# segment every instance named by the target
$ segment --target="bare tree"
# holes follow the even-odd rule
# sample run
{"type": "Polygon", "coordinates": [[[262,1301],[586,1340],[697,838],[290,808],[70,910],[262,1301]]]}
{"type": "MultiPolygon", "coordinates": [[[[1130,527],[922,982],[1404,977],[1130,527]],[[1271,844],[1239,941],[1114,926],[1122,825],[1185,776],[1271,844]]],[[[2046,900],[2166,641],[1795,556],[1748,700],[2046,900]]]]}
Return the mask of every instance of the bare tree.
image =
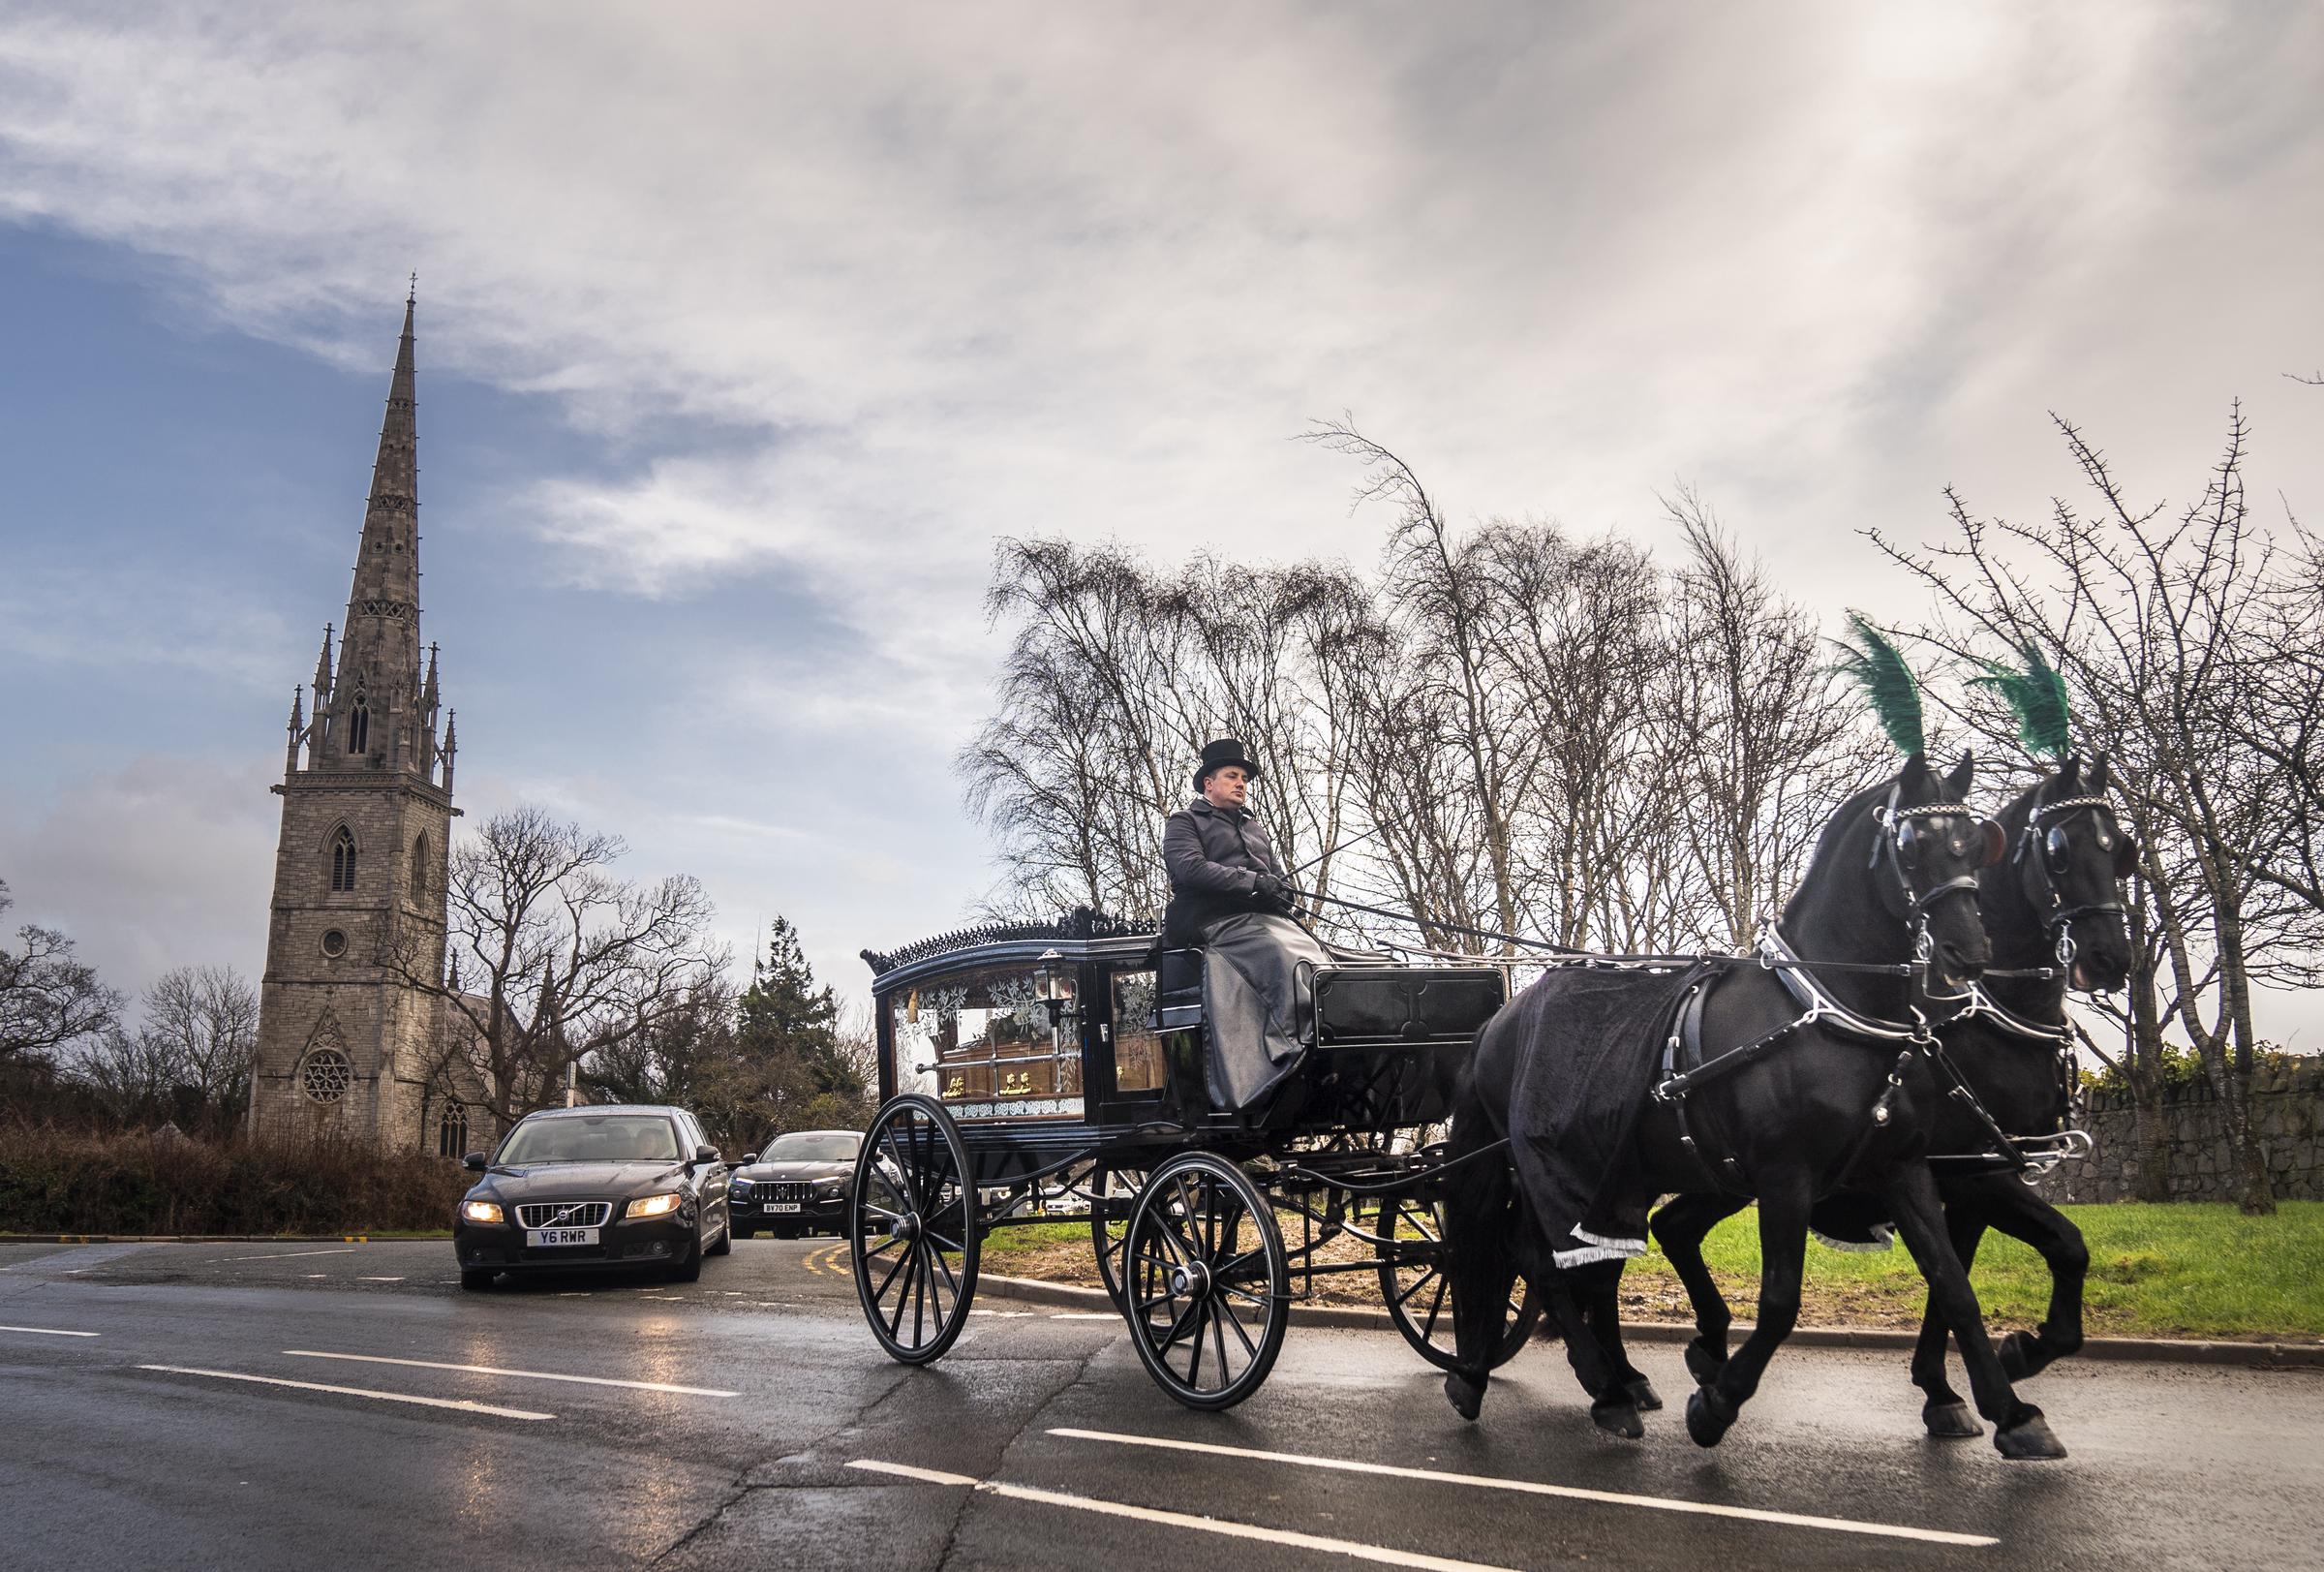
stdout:
{"type": "MultiPolygon", "coordinates": [[[[57,930],[27,923],[16,930],[15,946],[0,943],[0,1065],[20,1058],[40,1057],[118,1026],[122,995],[101,983],[94,970],[75,957],[73,941],[57,930]]],[[[0,880],[0,915],[14,905],[5,880],[0,880]]]]}
{"type": "Polygon", "coordinates": [[[569,1065],[615,1048],[684,1009],[727,960],[705,933],[713,911],[697,881],[686,876],[634,884],[608,872],[627,848],[618,837],[590,832],[531,806],[497,814],[453,848],[447,878],[448,934],[408,924],[388,932],[382,946],[382,965],[401,979],[443,1002],[448,1029],[438,1078],[459,1079],[450,1061],[457,1057],[500,1130],[559,1094],[569,1065]]]}
{"type": "Polygon", "coordinates": [[[2056,651],[2088,740],[2108,755],[2116,789],[2142,841],[2133,929],[2159,963],[2132,979],[2129,1080],[2142,1110],[2159,1104],[2164,1031],[2174,1020],[2193,1045],[2222,1115],[2240,1202],[2248,1212],[2273,1211],[2265,1152],[2252,1119],[2251,1083],[2259,1050],[2249,992],[2255,976],[2305,976],[2319,944],[2319,907],[2303,891],[2297,840],[2314,817],[2313,780],[2296,766],[2309,745],[2285,752],[2253,746],[2252,708],[2274,685],[2264,658],[2302,601],[2270,535],[2249,516],[2243,485],[2248,431],[2239,407],[2231,416],[2226,445],[2198,500],[2176,514],[2128,503],[2100,452],[2068,421],[2053,417],[2096,502],[2087,513],[2060,500],[2043,524],[1976,520],[1952,493],[1950,540],[1913,552],[1874,534],[1881,548],[1927,583],[1940,610],[1931,637],[1965,657],[1993,642],[2056,651]]]}

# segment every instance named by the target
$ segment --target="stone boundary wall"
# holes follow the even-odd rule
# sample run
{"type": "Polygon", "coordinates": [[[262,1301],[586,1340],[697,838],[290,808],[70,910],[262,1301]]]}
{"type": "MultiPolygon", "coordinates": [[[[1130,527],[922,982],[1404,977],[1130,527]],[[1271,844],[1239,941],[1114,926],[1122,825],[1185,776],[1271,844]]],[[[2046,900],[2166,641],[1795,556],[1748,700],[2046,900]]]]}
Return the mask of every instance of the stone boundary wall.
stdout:
{"type": "MultiPolygon", "coordinates": [[[[2256,1072],[2254,1111],[2276,1199],[2324,1200],[2324,1060],[2307,1056],[2256,1072]]],[[[2162,1111],[2170,1200],[2232,1201],[2221,1111],[2205,1082],[2170,1089],[2162,1111]]],[[[2095,1155],[2085,1162],[2062,1164],[2040,1187],[2054,1203],[2134,1199],[2134,1111],[2126,1093],[2090,1093],[2086,1125],[2097,1142],[2095,1155]]]]}

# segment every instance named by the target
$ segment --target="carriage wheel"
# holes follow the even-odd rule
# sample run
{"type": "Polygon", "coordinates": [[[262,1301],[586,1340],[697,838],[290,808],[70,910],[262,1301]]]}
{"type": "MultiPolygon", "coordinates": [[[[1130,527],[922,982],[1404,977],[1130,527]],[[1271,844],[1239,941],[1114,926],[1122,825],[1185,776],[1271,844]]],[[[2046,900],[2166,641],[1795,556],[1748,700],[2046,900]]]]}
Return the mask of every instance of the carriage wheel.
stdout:
{"type": "Polygon", "coordinates": [[[1091,1181],[1093,1199],[1089,1219],[1092,1248],[1101,1280],[1116,1310],[1124,1310],[1121,1262],[1129,1222],[1129,1214],[1147,1178],[1143,1170],[1118,1170],[1098,1172],[1091,1181]],[[1106,1204],[1110,1200],[1121,1208],[1119,1216],[1110,1216],[1106,1204]]]}
{"type": "Polygon", "coordinates": [[[849,1209],[849,1227],[854,1244],[853,1270],[859,1301],[876,1339],[892,1357],[908,1365],[930,1364],[949,1348],[964,1327],[974,1291],[980,1252],[979,1222],[967,1156],[955,1123],[942,1106],[925,1095],[909,1094],[894,1097],[875,1116],[858,1156],[849,1209]]]}
{"type": "MultiPolygon", "coordinates": [[[[1450,1278],[1444,1264],[1444,1222],[1441,1203],[1407,1195],[1394,1195],[1383,1200],[1378,1231],[1388,1243],[1379,1248],[1379,1277],[1382,1295],[1392,1321],[1414,1350],[1434,1366],[1450,1371],[1457,1364],[1450,1278]]],[[[1491,1369],[1506,1363],[1520,1350],[1541,1315],[1521,1276],[1513,1284],[1504,1335],[1491,1358],[1491,1369]]]]}
{"type": "Polygon", "coordinates": [[[1238,1167],[1208,1152],[1187,1152],[1169,1159],[1148,1178],[1131,1217],[1123,1255],[1126,1316],[1139,1356],[1159,1386],[1186,1406],[1216,1411],[1235,1405],[1259,1388],[1277,1357],[1288,1321],[1289,1263],[1269,1204],[1238,1167]]]}

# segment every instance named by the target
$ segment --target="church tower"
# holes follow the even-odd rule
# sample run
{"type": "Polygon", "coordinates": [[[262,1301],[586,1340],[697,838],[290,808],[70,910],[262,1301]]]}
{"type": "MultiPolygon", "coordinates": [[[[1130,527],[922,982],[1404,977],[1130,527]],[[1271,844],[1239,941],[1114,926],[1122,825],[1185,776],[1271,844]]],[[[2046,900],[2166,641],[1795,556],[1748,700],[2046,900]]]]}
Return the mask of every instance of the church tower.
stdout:
{"type": "Polygon", "coordinates": [[[345,618],[336,633],[326,625],[310,694],[293,692],[283,782],[271,788],[283,801],[250,1122],[254,1133],[273,1137],[331,1132],[382,1148],[436,1147],[424,1093],[443,1039],[443,1002],[429,990],[442,984],[445,946],[445,874],[456,737],[448,713],[440,731],[436,650],[420,643],[413,297],[408,299],[345,618]]]}

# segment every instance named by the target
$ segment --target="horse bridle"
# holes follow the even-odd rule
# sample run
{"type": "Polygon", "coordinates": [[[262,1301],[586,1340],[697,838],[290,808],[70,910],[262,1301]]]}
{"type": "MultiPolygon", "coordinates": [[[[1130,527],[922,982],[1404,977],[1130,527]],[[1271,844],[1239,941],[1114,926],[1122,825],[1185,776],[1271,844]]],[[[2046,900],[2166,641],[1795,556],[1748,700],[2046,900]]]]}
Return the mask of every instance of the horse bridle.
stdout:
{"type": "MultiPolygon", "coordinates": [[[[1944,881],[1916,895],[1905,865],[1906,854],[1919,835],[1916,826],[1920,821],[1958,817],[1982,823],[1968,804],[1941,802],[1899,808],[1902,781],[1892,784],[1886,802],[1874,813],[1880,827],[1870,866],[1885,861],[1905,904],[1902,913],[1911,933],[1913,957],[1925,967],[1933,959],[1933,941],[1928,929],[1928,915],[1937,903],[1948,897],[1965,894],[1973,898],[1979,886],[1973,871],[1944,881]]],[[[1964,993],[1942,995],[1929,993],[1931,1002],[1964,999],[1964,993]]]]}
{"type": "MultiPolygon", "coordinates": [[[[2052,948],[2060,967],[2070,973],[2078,949],[2071,934],[2071,923],[2090,915],[2125,915],[2125,907],[2119,899],[2065,906],[2046,850],[2050,837],[2064,833],[2064,819],[2082,812],[2103,809],[2115,818],[2112,802],[2102,794],[2094,794],[2063,799],[2036,807],[2029,817],[2012,863],[2023,863],[2038,845],[2044,853],[2034,859],[2048,896],[2044,929],[2052,938],[2052,948]],[[2046,832],[2042,827],[2043,819],[2060,816],[2046,832]]],[[[2112,849],[2100,826],[2101,849],[2112,849]]],[[[2118,819],[2115,833],[2122,837],[2118,819]]],[[[2134,845],[2134,838],[2122,836],[2134,845]]]]}

